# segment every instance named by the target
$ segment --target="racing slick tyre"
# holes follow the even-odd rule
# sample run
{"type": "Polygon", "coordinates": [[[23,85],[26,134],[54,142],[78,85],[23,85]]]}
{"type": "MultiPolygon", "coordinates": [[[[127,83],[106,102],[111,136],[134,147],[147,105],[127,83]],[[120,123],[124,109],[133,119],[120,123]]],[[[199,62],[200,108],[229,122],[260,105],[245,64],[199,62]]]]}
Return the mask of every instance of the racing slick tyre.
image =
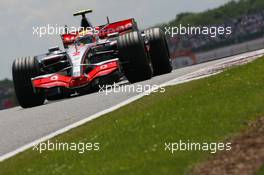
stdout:
{"type": "Polygon", "coordinates": [[[126,77],[130,83],[133,83],[149,79],[153,76],[153,70],[151,62],[145,50],[145,45],[142,37],[137,30],[123,35],[119,36],[117,43],[121,65],[122,65],[122,69],[126,77]]]}
{"type": "Polygon", "coordinates": [[[161,29],[159,28],[152,28],[144,31],[146,37],[149,42],[150,46],[150,50],[149,52],[153,67],[154,71],[154,75],[159,75],[169,73],[172,71],[172,68],[168,46],[165,36],[165,35],[161,29]]]}
{"type": "Polygon", "coordinates": [[[33,57],[25,57],[27,58],[22,58],[16,59],[13,63],[12,69],[14,86],[17,99],[22,108],[27,108],[41,105],[44,103],[45,99],[43,92],[39,91],[34,91],[31,80],[31,78],[35,77],[40,75],[40,71],[38,61],[33,57]]]}

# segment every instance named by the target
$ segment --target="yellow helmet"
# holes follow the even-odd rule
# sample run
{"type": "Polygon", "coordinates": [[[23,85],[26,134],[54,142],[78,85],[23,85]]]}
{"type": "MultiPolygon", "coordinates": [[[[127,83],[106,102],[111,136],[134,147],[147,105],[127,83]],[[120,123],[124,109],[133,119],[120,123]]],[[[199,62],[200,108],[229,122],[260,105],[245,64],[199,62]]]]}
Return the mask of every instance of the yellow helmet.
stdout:
{"type": "Polygon", "coordinates": [[[80,31],[77,36],[77,38],[83,37],[87,35],[93,35],[93,31],[90,29],[86,29],[81,31],[80,31]]]}

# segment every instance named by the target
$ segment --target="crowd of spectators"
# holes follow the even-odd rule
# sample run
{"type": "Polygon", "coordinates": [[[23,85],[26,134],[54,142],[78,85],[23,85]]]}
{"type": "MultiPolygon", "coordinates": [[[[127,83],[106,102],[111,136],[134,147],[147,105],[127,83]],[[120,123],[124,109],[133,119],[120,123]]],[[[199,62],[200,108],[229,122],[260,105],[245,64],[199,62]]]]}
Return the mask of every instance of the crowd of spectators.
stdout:
{"type": "Polygon", "coordinates": [[[217,35],[216,37],[212,37],[205,35],[178,35],[173,37],[169,39],[170,46],[171,51],[191,50],[195,52],[203,51],[212,49],[232,44],[239,43],[245,41],[250,40],[264,36],[264,10],[253,14],[248,14],[235,19],[228,19],[225,23],[216,25],[208,26],[207,27],[232,27],[232,35],[217,35]]]}

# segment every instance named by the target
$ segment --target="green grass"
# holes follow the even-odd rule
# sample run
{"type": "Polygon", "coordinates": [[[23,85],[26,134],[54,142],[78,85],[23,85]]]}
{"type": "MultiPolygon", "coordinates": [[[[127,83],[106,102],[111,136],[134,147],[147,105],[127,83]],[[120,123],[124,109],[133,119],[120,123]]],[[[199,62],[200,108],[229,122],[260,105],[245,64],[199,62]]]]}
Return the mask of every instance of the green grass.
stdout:
{"type": "Polygon", "coordinates": [[[177,175],[188,174],[189,169],[198,162],[205,160],[211,155],[207,152],[192,151],[186,152],[177,152],[173,154],[164,151],[164,142],[177,142],[181,140],[196,142],[212,142],[223,141],[227,138],[232,136],[246,127],[246,123],[257,118],[264,115],[264,59],[260,59],[250,64],[228,70],[218,75],[180,85],[167,88],[164,94],[156,93],[146,97],[64,134],[53,139],[53,141],[68,142],[99,142],[101,145],[99,152],[90,152],[83,154],[79,154],[75,152],[65,152],[61,151],[40,153],[29,150],[10,159],[0,164],[0,174],[6,175],[19,174],[23,175],[26,174],[42,175],[53,174],[114,175],[130,175],[139,174],[164,175],[173,174],[177,175]]]}
{"type": "Polygon", "coordinates": [[[263,175],[264,173],[264,166],[263,166],[254,174],[257,175],[263,175]]]}

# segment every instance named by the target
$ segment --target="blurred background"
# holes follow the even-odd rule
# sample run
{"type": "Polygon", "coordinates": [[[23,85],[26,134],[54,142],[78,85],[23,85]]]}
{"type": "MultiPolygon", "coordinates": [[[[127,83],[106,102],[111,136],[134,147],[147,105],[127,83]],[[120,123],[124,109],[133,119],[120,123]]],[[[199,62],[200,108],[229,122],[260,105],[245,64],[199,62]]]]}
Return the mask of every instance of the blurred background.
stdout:
{"type": "Polygon", "coordinates": [[[234,1],[226,0],[186,0],[182,1],[178,0],[158,0],[154,1],[148,0],[136,0],[132,1],[124,0],[78,0],[72,1],[66,0],[48,1],[25,0],[22,2],[18,0],[0,1],[0,19],[1,23],[0,32],[0,37],[2,42],[0,42],[1,53],[0,62],[0,109],[9,108],[16,105],[15,97],[12,85],[12,78],[11,69],[13,60],[19,57],[23,57],[47,52],[48,48],[56,45],[61,46],[60,36],[53,35],[40,38],[37,36],[33,35],[33,27],[48,26],[46,24],[62,26],[66,25],[78,27],[80,22],[80,18],[73,18],[72,13],[81,9],[92,8],[95,12],[88,16],[94,26],[106,23],[106,16],[110,17],[111,22],[124,19],[134,17],[138,23],[139,27],[142,29],[154,26],[158,26],[164,29],[165,26],[179,26],[180,24],[194,26],[228,26],[232,27],[232,35],[225,35],[217,36],[213,38],[205,35],[179,35],[172,37],[168,37],[171,55],[173,59],[174,67],[179,68],[249,51],[264,48],[264,0],[238,0],[234,1]]]}
{"type": "Polygon", "coordinates": [[[178,26],[181,24],[186,26],[188,25],[193,26],[222,27],[232,27],[232,35],[216,35],[216,37],[211,37],[208,35],[179,35],[168,38],[170,45],[170,50],[173,58],[177,58],[174,62],[175,67],[182,67],[203,62],[239,54],[264,48],[264,0],[241,0],[239,1],[231,1],[219,7],[199,13],[195,13],[189,12],[178,14],[175,19],[161,26],[178,26]]]}

